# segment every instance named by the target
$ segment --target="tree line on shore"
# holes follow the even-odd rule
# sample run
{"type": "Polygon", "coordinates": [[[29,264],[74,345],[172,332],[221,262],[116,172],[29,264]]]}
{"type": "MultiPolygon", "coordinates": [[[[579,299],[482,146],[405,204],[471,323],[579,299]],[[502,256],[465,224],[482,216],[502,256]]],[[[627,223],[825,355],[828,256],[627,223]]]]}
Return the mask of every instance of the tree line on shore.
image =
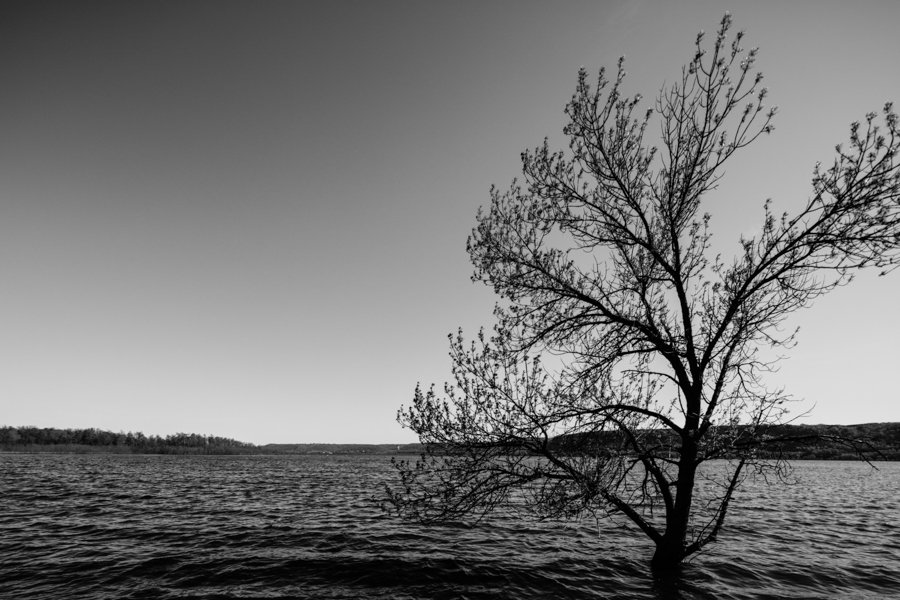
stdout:
{"type": "Polygon", "coordinates": [[[63,452],[89,452],[155,454],[256,454],[259,448],[253,444],[224,437],[191,433],[178,433],[165,436],[149,435],[139,432],[112,432],[95,428],[79,429],[40,428],[31,426],[17,427],[0,427],[0,450],[7,451],[34,452],[48,451],[63,452]]]}
{"type": "MultiPolygon", "coordinates": [[[[25,452],[65,452],[143,454],[198,454],[221,455],[277,454],[306,455],[350,454],[388,455],[421,453],[425,448],[420,444],[279,444],[257,445],[224,437],[191,433],[178,433],[166,436],[146,435],[140,432],[112,432],[94,428],[70,429],[2,426],[0,430],[0,451],[25,452]]],[[[781,458],[791,460],[853,460],[863,456],[871,460],[900,460],[900,423],[872,423],[856,425],[783,425],[770,428],[768,433],[769,441],[760,451],[768,458],[781,458]]],[[[592,448],[599,453],[622,442],[614,434],[605,433],[597,436],[592,442],[567,436],[556,438],[552,443],[557,451],[583,452],[592,448]]],[[[660,431],[656,442],[661,447],[678,443],[672,436],[660,431]]],[[[721,458],[730,458],[726,451],[721,458]]]]}

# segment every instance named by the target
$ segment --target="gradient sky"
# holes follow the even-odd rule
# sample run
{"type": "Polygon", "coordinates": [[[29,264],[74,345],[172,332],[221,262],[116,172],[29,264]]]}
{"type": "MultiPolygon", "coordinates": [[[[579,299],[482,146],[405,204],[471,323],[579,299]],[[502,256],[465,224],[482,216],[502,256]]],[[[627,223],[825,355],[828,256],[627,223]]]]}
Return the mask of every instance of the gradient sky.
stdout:
{"type": "MultiPolygon", "coordinates": [[[[28,2],[0,2],[0,424],[131,430],[163,435],[180,431],[216,434],[253,442],[414,442],[394,421],[398,405],[409,403],[417,381],[442,383],[449,375],[446,335],[460,326],[470,332],[491,323],[491,291],[473,283],[464,243],[492,182],[505,187],[519,171],[519,153],[547,137],[562,146],[563,107],[572,94],[579,65],[594,71],[626,54],[630,90],[651,98],[691,55],[694,36],[701,29],[712,32],[726,9],[747,33],[745,46],[758,46],[771,101],[779,106],[775,132],[734,158],[710,206],[717,243],[729,250],[761,220],[763,200],[771,196],[778,211],[794,209],[806,199],[814,162],[828,162],[851,122],[899,97],[900,2],[715,2],[711,1],[511,2],[332,1],[312,2],[28,2]]],[[[868,275],[822,299],[791,322],[801,327],[800,343],[771,382],[784,386],[814,412],[802,422],[851,423],[900,420],[900,397],[894,376],[900,364],[900,272],[884,279],[868,275]]]]}

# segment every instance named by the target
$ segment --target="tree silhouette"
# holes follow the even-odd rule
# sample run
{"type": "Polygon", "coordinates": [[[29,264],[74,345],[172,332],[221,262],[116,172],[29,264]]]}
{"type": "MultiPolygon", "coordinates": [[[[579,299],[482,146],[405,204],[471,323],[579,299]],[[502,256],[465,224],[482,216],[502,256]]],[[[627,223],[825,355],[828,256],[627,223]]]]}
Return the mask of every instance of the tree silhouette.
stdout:
{"type": "Polygon", "coordinates": [[[547,143],[522,154],[524,180],[505,191],[492,188],[490,209],[480,211],[467,247],[475,268],[473,279],[489,284],[500,297],[493,334],[467,344],[460,333],[450,338],[453,384],[444,384],[444,395],[417,387],[412,406],[401,409],[398,418],[430,448],[418,462],[396,461],[402,483],[387,490],[392,504],[402,514],[425,521],[478,517],[499,506],[518,507],[538,517],[574,517],[583,513],[624,515],[654,542],[653,568],[670,568],[714,540],[722,527],[732,495],[750,467],[765,468],[758,454],[770,437],[768,426],[784,420],[786,394],[765,386],[764,375],[773,367],[768,348],[789,349],[795,336],[781,331],[787,317],[826,292],[851,281],[854,271],[870,266],[888,272],[896,265],[900,243],[900,169],[895,161],[900,138],[892,105],[851,125],[849,143],[837,147],[834,163],[814,168],[811,196],[798,213],[777,215],[766,201],[757,235],[740,239],[740,252],[729,260],[710,254],[710,216],[702,207],[733,154],[774,129],[761,74],[755,71],[756,50],[743,50],[741,32],[729,40],[732,19],[726,14],[710,46],[698,34],[695,53],[674,83],[663,88],[650,108],[641,110],[642,97],[623,95],[623,61],[612,79],[602,69],[595,85],[581,69],[573,98],[566,107],[568,150],[553,152],[547,143]],[[707,460],[729,458],[727,471],[698,469],[707,460]],[[659,147],[650,147],[645,139],[658,119],[659,147]]]}

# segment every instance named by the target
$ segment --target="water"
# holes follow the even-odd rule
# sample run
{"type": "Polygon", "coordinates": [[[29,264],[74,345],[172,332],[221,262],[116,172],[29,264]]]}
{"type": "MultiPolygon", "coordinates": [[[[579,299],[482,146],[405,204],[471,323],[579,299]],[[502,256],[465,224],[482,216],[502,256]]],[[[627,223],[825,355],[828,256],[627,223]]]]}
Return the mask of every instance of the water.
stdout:
{"type": "Polygon", "coordinates": [[[900,463],[880,463],[877,472],[864,464],[848,462],[796,462],[800,484],[784,487],[750,481],[737,496],[720,540],[686,566],[678,576],[655,580],[647,568],[651,547],[635,532],[588,522],[574,524],[534,523],[499,517],[477,527],[422,527],[385,516],[372,498],[393,475],[386,456],[244,456],[24,455],[0,454],[0,598],[76,599],[139,598],[631,598],[900,598],[900,463]]]}

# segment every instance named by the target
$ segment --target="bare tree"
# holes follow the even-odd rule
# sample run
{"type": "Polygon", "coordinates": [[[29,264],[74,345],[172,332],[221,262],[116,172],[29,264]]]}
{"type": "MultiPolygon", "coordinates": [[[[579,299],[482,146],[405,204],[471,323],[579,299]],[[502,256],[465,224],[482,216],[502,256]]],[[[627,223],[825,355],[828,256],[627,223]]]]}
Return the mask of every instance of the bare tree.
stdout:
{"type": "Polygon", "coordinates": [[[499,296],[494,333],[467,344],[461,334],[450,337],[454,382],[444,386],[444,395],[417,387],[412,406],[400,410],[399,422],[414,431],[430,450],[417,462],[397,461],[401,482],[387,493],[400,513],[426,521],[479,517],[498,507],[518,507],[538,517],[569,518],[585,513],[624,515],[655,543],[653,568],[673,567],[717,537],[734,492],[749,467],[760,467],[759,450],[769,434],[766,426],[784,419],[786,394],[765,386],[764,377],[779,351],[792,345],[794,335],[781,330],[788,316],[827,292],[850,281],[855,270],[872,266],[888,272],[897,264],[900,244],[900,177],[897,116],[888,103],[882,120],[873,112],[851,126],[849,143],[838,147],[833,165],[814,168],[811,196],[797,215],[775,215],[766,202],[757,236],[740,239],[740,252],[730,260],[711,255],[710,216],[702,207],[732,155],[774,128],[761,75],[754,68],[757,50],[742,50],[742,32],[729,39],[731,16],[725,15],[710,46],[698,34],[695,53],[674,83],[663,88],[650,108],[640,109],[642,96],[625,97],[623,61],[612,79],[601,70],[595,85],[582,68],[572,100],[566,107],[568,151],[552,152],[547,143],[522,155],[524,184],[514,182],[507,192],[492,188],[490,209],[481,211],[467,247],[475,268],[474,279],[491,285],[499,296]],[[697,470],[702,462],[727,457],[729,469],[697,470]],[[659,120],[659,147],[648,146],[645,138],[659,120]]]}

